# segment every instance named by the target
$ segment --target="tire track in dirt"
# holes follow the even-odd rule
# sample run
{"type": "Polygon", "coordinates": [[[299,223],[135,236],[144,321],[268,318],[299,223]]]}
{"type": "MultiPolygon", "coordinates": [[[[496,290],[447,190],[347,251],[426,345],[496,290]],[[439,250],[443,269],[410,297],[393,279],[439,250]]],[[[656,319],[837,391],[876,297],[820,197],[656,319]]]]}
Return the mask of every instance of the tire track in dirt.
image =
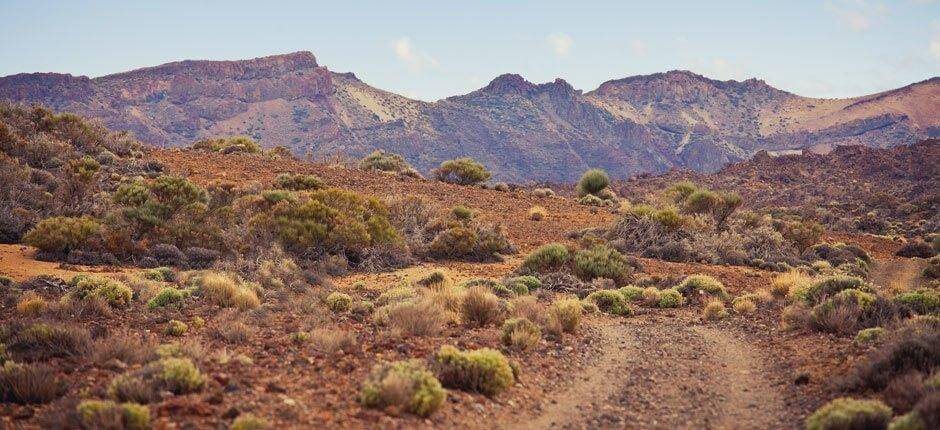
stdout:
{"type": "Polygon", "coordinates": [[[542,407],[528,416],[517,417],[505,427],[534,429],[628,428],[657,429],[704,429],[787,428],[796,426],[787,410],[779,381],[784,379],[772,374],[759,350],[739,336],[698,322],[696,317],[684,311],[673,313],[654,313],[621,320],[603,320],[600,330],[606,344],[596,361],[571,378],[568,386],[541,403],[542,407]]]}

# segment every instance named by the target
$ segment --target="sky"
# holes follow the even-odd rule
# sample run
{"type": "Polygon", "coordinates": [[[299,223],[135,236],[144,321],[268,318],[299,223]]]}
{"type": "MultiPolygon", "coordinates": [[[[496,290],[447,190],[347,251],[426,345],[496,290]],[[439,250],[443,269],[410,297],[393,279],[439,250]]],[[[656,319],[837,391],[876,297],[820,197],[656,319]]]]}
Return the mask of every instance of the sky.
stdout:
{"type": "Polygon", "coordinates": [[[845,97],[876,93],[940,75],[940,0],[642,1],[409,1],[198,1],[86,1],[0,0],[0,76],[28,72],[57,72],[94,77],[185,59],[235,60],[298,51],[314,52],[319,64],[339,72],[351,71],[370,85],[410,97],[430,101],[479,89],[501,73],[517,73],[536,83],[562,78],[586,92],[607,80],[676,69],[689,70],[718,80],[759,78],[780,89],[811,97],[845,97]]]}

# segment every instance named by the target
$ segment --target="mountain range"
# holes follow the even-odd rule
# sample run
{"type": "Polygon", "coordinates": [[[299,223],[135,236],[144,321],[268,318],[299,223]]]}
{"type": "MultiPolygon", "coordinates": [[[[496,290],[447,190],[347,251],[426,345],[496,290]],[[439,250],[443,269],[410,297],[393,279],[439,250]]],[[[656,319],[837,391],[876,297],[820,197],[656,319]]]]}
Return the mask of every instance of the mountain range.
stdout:
{"type": "Polygon", "coordinates": [[[200,138],[245,134],[267,147],[285,145],[297,154],[362,156],[378,148],[403,155],[418,169],[426,172],[448,158],[470,156],[484,163],[500,180],[570,182],[591,166],[603,168],[618,178],[679,168],[712,172],[731,162],[748,158],[762,150],[787,153],[797,151],[827,152],[837,145],[900,146],[940,135],[940,76],[879,94],[843,99],[807,98],[777,89],[758,79],[719,82],[684,70],[610,80],[586,94],[561,79],[536,85],[515,74],[500,75],[479,90],[433,102],[418,101],[370,86],[351,73],[338,73],[318,64],[312,53],[300,52],[239,61],[183,61],[95,78],[56,73],[27,73],[0,78],[0,99],[39,104],[98,118],[113,129],[132,131],[142,141],[159,146],[185,146],[200,138]]]}

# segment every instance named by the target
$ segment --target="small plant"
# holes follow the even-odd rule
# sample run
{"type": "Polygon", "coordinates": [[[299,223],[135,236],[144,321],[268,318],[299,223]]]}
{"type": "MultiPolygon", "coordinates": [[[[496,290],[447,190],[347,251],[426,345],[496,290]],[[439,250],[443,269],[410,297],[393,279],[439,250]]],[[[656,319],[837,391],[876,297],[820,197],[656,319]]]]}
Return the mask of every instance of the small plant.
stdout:
{"type": "Polygon", "coordinates": [[[700,291],[705,293],[710,296],[725,300],[729,298],[727,291],[721,282],[714,278],[708,275],[696,274],[687,277],[675,288],[686,297],[695,292],[700,291]]]}
{"type": "Polygon", "coordinates": [[[703,311],[703,315],[706,320],[719,320],[727,317],[729,314],[727,310],[723,301],[719,300],[712,300],[705,304],[703,311]]]}
{"type": "Polygon", "coordinates": [[[732,302],[732,309],[738,314],[750,314],[756,311],[757,306],[751,298],[747,297],[737,297],[732,302]]]}
{"type": "Polygon", "coordinates": [[[389,289],[384,292],[376,299],[376,303],[381,306],[382,306],[394,303],[406,301],[417,297],[417,292],[415,289],[405,285],[401,285],[389,289]]]}
{"type": "Polygon", "coordinates": [[[807,430],[840,430],[863,429],[886,429],[892,415],[892,409],[878,400],[860,400],[849,398],[838,398],[822,406],[806,419],[805,425],[807,430]]]}
{"type": "Polygon", "coordinates": [[[452,208],[451,213],[456,219],[464,221],[468,221],[474,218],[476,212],[466,206],[458,205],[452,208]]]}
{"type": "Polygon", "coordinates": [[[604,170],[598,169],[592,169],[585,172],[580,179],[577,185],[577,189],[578,195],[582,197],[588,195],[596,195],[610,185],[610,178],[604,170]]]}
{"type": "Polygon", "coordinates": [[[83,300],[89,297],[98,297],[104,299],[111,307],[123,307],[129,305],[133,296],[133,291],[126,285],[119,281],[104,277],[94,276],[88,276],[80,279],[69,293],[69,299],[83,300]]]}
{"type": "Polygon", "coordinates": [[[351,296],[338,292],[333,292],[327,296],[325,300],[328,308],[335,313],[344,313],[350,309],[352,302],[351,296]]]}
{"type": "Polygon", "coordinates": [[[177,320],[172,320],[168,322],[164,332],[168,335],[178,337],[182,336],[187,333],[189,328],[187,324],[181,321],[177,320]]]}
{"type": "Polygon", "coordinates": [[[87,217],[60,217],[48,218],[41,221],[23,237],[23,242],[44,251],[61,255],[65,254],[72,250],[81,249],[91,237],[98,234],[102,227],[97,220],[87,217]]]}
{"type": "Polygon", "coordinates": [[[618,290],[599,290],[587,295],[586,300],[594,303],[603,312],[614,315],[630,316],[634,314],[634,311],[627,302],[623,295],[618,290]]]}
{"type": "Polygon", "coordinates": [[[676,308],[682,306],[685,300],[681,293],[673,289],[661,290],[659,300],[657,304],[658,308],[676,308]]]}
{"type": "Polygon", "coordinates": [[[887,330],[881,327],[873,327],[860,330],[857,334],[855,338],[855,343],[866,343],[883,338],[887,334],[887,330]]]}
{"type": "Polygon", "coordinates": [[[118,401],[129,401],[141,403],[147,403],[156,399],[161,391],[168,391],[174,394],[186,394],[200,391],[205,386],[206,378],[189,358],[169,357],[151,363],[138,370],[120,375],[109,384],[108,391],[109,397],[118,401]]]}
{"type": "Polygon", "coordinates": [[[427,299],[422,300],[401,302],[389,306],[387,316],[389,326],[398,336],[432,336],[440,333],[446,321],[444,310],[436,303],[427,299]]]}
{"type": "Polygon", "coordinates": [[[532,190],[532,195],[536,197],[542,198],[549,197],[555,197],[556,193],[552,189],[548,188],[536,188],[532,190]]]}
{"type": "Polygon", "coordinates": [[[513,370],[505,356],[498,351],[488,348],[466,351],[462,351],[453,346],[443,345],[432,358],[432,368],[444,386],[471,391],[478,392],[491,397],[499,394],[514,384],[515,378],[513,370]]]}
{"type": "Polygon", "coordinates": [[[250,413],[243,413],[236,418],[228,428],[230,430],[266,430],[271,428],[270,422],[260,417],[258,417],[250,413]]]}
{"type": "Polygon", "coordinates": [[[442,162],[439,168],[435,169],[433,172],[435,176],[439,181],[462,185],[472,185],[481,183],[490,179],[492,175],[482,165],[471,158],[460,158],[442,162]]]}
{"type": "Polygon", "coordinates": [[[555,243],[544,245],[534,251],[526,257],[522,264],[521,269],[530,273],[543,273],[555,271],[566,265],[570,259],[570,255],[568,249],[562,244],[555,243]]]}
{"type": "Polygon", "coordinates": [[[460,310],[462,321],[468,325],[480,327],[495,323],[502,317],[503,311],[499,298],[494,294],[486,286],[472,286],[466,292],[462,301],[460,310]]]}
{"type": "Polygon", "coordinates": [[[64,394],[65,387],[58,378],[54,369],[44,365],[22,364],[9,361],[0,365],[0,403],[33,404],[47,403],[64,394]]]}
{"type": "Polygon", "coordinates": [[[632,302],[641,300],[644,296],[644,289],[633,285],[628,285],[619,289],[620,293],[624,296],[626,300],[632,302]]]}
{"type": "Polygon", "coordinates": [[[175,276],[172,270],[168,267],[158,267],[156,268],[148,269],[142,272],[144,278],[150,280],[160,282],[169,282],[174,280],[175,276]]]}
{"type": "Polygon", "coordinates": [[[188,292],[174,287],[164,287],[147,302],[147,307],[150,309],[162,308],[174,305],[178,305],[188,296],[188,292]]]}
{"type": "Polygon", "coordinates": [[[924,315],[940,313],[940,290],[923,288],[908,292],[902,293],[897,295],[894,300],[898,303],[902,304],[917,313],[924,315]]]}
{"type": "Polygon", "coordinates": [[[222,307],[233,307],[244,310],[253,309],[260,306],[260,300],[255,291],[250,285],[244,284],[240,284],[225,274],[213,272],[208,272],[200,276],[197,281],[200,294],[210,302],[222,307]]]}
{"type": "Polygon", "coordinates": [[[309,341],[316,350],[326,354],[332,354],[341,351],[352,352],[357,340],[356,335],[352,332],[343,330],[318,328],[312,331],[309,336],[309,341]]]}
{"type": "Polygon", "coordinates": [[[505,321],[502,326],[500,339],[503,344],[513,349],[523,351],[530,349],[536,345],[541,338],[541,330],[536,324],[525,318],[513,318],[505,321]]]}
{"type": "Polygon", "coordinates": [[[17,303],[16,308],[19,313],[26,316],[36,316],[42,313],[47,308],[47,304],[44,298],[31,290],[23,295],[23,296],[17,303]]]}
{"type": "Polygon", "coordinates": [[[770,292],[773,297],[777,299],[783,299],[791,295],[791,291],[801,291],[807,289],[811,282],[811,278],[799,271],[792,270],[787,272],[782,273],[775,276],[771,283],[770,292]]]}
{"type": "Polygon", "coordinates": [[[534,292],[542,287],[542,282],[537,277],[529,275],[524,275],[511,278],[505,280],[504,284],[510,286],[511,290],[513,285],[520,284],[524,285],[528,292],[534,292]]]}
{"type": "Polygon", "coordinates": [[[312,191],[325,188],[325,185],[321,179],[315,175],[295,174],[279,174],[275,180],[275,188],[294,191],[312,191]]]}
{"type": "Polygon", "coordinates": [[[548,212],[544,207],[540,206],[532,206],[527,213],[527,219],[535,221],[540,221],[548,216],[548,212]]]}
{"type": "Polygon", "coordinates": [[[128,430],[145,430],[150,428],[150,413],[148,407],[134,403],[128,403],[118,404],[112,401],[96,400],[85,400],[77,405],[76,410],[81,427],[85,429],[111,428],[120,422],[120,428],[128,430]]]}
{"type": "Polygon", "coordinates": [[[829,276],[821,279],[813,283],[804,291],[790,292],[795,298],[803,300],[809,304],[819,303],[822,299],[833,296],[843,290],[850,289],[868,292],[870,289],[861,278],[849,276],[829,276]]]}
{"type": "Polygon", "coordinates": [[[556,300],[549,309],[549,319],[550,323],[558,328],[560,332],[567,333],[573,333],[577,331],[580,326],[581,319],[584,311],[580,300],[573,298],[556,300]]]}
{"type": "Polygon", "coordinates": [[[624,255],[614,249],[604,245],[597,245],[589,249],[580,250],[574,255],[573,262],[573,266],[575,274],[582,279],[588,281],[597,278],[604,278],[619,281],[626,279],[632,272],[632,268],[624,255]]]}
{"type": "Polygon", "coordinates": [[[376,170],[388,172],[410,172],[415,170],[401,155],[393,153],[387,153],[381,150],[377,150],[360,160],[358,167],[362,170],[376,170]]]}
{"type": "Polygon", "coordinates": [[[13,335],[7,346],[7,350],[17,356],[29,361],[42,360],[59,357],[71,357],[83,355],[87,352],[91,344],[91,338],[88,331],[79,327],[71,325],[53,325],[42,323],[36,323],[21,330],[13,335]]]}
{"type": "Polygon", "coordinates": [[[374,366],[369,376],[363,384],[360,390],[359,400],[365,407],[385,409],[393,408],[408,412],[425,417],[429,416],[439,409],[446,397],[446,392],[442,387],[440,381],[417,360],[409,360],[381,364],[374,366]]]}

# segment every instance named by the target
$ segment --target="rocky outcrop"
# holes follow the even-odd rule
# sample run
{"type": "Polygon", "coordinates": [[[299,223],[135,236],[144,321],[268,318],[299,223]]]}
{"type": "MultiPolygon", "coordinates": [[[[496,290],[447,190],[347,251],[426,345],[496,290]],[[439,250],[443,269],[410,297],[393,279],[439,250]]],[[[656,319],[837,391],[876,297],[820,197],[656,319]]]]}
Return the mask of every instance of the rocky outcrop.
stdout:
{"type": "Polygon", "coordinates": [[[836,145],[855,144],[886,147],[907,144],[940,131],[940,113],[928,106],[940,90],[938,79],[880,95],[835,101],[803,98],[774,88],[759,80],[717,81],[684,70],[613,80],[586,94],[561,79],[538,85],[512,73],[499,76],[480,90],[427,104],[368,86],[351,73],[335,73],[318,64],[312,53],[300,52],[241,61],[182,61],[92,79],[52,73],[14,75],[0,79],[0,99],[43,103],[60,110],[98,117],[112,128],[132,131],[142,140],[158,146],[184,146],[199,138],[237,134],[249,135],[267,147],[285,145],[299,154],[346,154],[357,158],[377,148],[400,153],[425,172],[449,157],[470,156],[480,159],[502,180],[573,181],[585,168],[603,167],[616,177],[681,168],[712,172],[731,162],[747,158],[759,151],[803,148],[828,149],[836,145]]]}

